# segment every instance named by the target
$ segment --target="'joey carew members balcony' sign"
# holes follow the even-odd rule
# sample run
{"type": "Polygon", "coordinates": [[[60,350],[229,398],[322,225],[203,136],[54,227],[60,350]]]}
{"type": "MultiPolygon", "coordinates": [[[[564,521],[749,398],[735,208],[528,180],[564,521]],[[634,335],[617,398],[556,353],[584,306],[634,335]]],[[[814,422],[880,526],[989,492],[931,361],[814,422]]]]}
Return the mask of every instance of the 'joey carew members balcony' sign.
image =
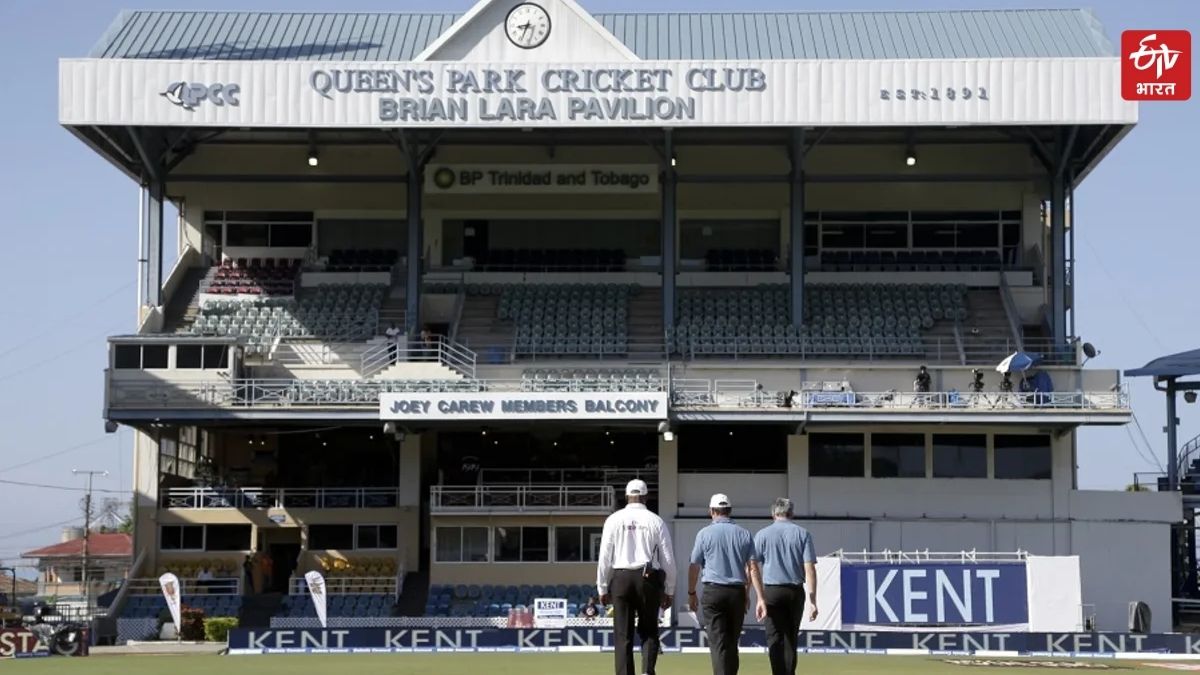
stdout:
{"type": "Polygon", "coordinates": [[[464,393],[400,393],[382,394],[380,402],[380,419],[389,421],[528,420],[560,419],[567,420],[661,420],[667,418],[667,395],[661,392],[635,393],[464,393]]]}

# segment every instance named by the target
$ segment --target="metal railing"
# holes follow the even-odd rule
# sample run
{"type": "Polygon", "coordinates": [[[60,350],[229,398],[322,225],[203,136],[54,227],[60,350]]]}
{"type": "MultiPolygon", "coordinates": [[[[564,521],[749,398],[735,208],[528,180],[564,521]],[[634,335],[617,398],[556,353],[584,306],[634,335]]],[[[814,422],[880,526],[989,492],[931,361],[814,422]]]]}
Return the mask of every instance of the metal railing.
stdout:
{"type": "Polygon", "coordinates": [[[839,408],[866,410],[983,410],[994,411],[1017,410],[1071,410],[1124,411],[1130,408],[1127,389],[1123,386],[1114,391],[1094,392],[1057,392],[1039,393],[1017,392],[909,392],[801,391],[795,392],[767,391],[755,386],[747,387],[747,381],[675,380],[673,384],[671,405],[676,408],[737,408],[805,410],[839,408]]]}
{"type": "Polygon", "coordinates": [[[210,510],[217,509],[279,509],[396,508],[399,503],[399,488],[283,488],[279,489],[244,487],[205,487],[201,488],[170,488],[163,490],[160,499],[161,508],[210,510]]]}
{"type": "MultiPolygon", "coordinates": [[[[400,591],[399,575],[395,577],[347,577],[325,576],[326,592],[330,595],[355,594],[369,594],[388,595],[392,597],[397,597],[400,591]]],[[[289,589],[289,595],[306,595],[308,591],[307,580],[302,576],[290,578],[289,589]]]]}
{"type": "Polygon", "coordinates": [[[475,352],[460,344],[451,341],[441,336],[435,336],[427,341],[401,339],[382,343],[363,352],[360,371],[364,377],[371,377],[391,366],[400,363],[436,362],[468,378],[475,378],[477,357],[475,352]]]}
{"type": "Polygon", "coordinates": [[[610,485],[578,486],[484,485],[464,486],[437,486],[430,487],[430,504],[432,512],[516,511],[521,512],[570,511],[589,513],[608,513],[613,510],[615,502],[614,488],[610,485]]]}
{"type": "Polygon", "coordinates": [[[928,564],[933,563],[959,563],[963,564],[1021,562],[1027,560],[1028,552],[1021,550],[1010,552],[982,552],[974,550],[951,552],[939,552],[926,550],[906,551],[894,551],[886,549],[882,551],[848,551],[840,549],[831,555],[850,563],[928,564]]]}
{"type": "MultiPolygon", "coordinates": [[[[180,577],[179,581],[180,585],[180,595],[242,595],[242,579],[234,577],[223,577],[205,581],[180,577]]],[[[161,585],[158,578],[132,578],[125,581],[125,585],[128,589],[127,593],[131,596],[158,596],[162,594],[161,585]]]]}

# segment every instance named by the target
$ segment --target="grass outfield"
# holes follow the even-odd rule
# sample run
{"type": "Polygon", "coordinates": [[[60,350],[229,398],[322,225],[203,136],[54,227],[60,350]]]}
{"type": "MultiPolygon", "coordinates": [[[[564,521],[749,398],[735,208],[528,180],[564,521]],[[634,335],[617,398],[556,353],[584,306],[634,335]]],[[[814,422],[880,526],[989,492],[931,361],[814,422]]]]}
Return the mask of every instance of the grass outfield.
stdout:
{"type": "MultiPolygon", "coordinates": [[[[608,675],[613,672],[612,654],[402,654],[398,655],[178,656],[159,656],[147,655],[26,659],[5,663],[0,669],[7,675],[84,673],[94,675],[321,675],[348,673],[363,675],[608,675]]],[[[801,655],[798,671],[805,674],[840,675],[971,673],[1020,673],[1059,672],[1065,668],[968,667],[948,663],[942,658],[905,656],[801,655]]],[[[668,654],[659,659],[658,675],[702,675],[710,671],[708,656],[693,654],[668,654]]],[[[1090,659],[1076,661],[1064,660],[1107,668],[1087,668],[1085,672],[1135,671],[1164,673],[1171,671],[1146,666],[1137,661],[1090,659]]],[[[766,657],[761,655],[743,655],[741,673],[754,675],[770,673],[766,657]]]]}

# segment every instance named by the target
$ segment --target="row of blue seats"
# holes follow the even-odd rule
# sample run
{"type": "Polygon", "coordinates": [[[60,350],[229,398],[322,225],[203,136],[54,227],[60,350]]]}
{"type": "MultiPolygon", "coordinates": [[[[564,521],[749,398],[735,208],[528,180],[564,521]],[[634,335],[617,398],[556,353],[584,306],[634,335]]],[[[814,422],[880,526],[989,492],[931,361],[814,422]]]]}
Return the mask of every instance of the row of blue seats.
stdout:
{"type": "MultiPolygon", "coordinates": [[[[241,597],[229,595],[189,595],[182,598],[182,607],[198,609],[204,612],[205,616],[238,616],[241,605],[241,597]]],[[[121,616],[125,618],[153,618],[159,616],[166,608],[165,600],[160,596],[131,596],[127,602],[121,616]]]]}
{"type": "Polygon", "coordinates": [[[587,584],[571,585],[527,585],[511,586],[486,584],[482,585],[469,584],[449,585],[434,584],[430,588],[429,597],[449,600],[471,600],[500,601],[510,597],[518,599],[507,601],[514,604],[525,598],[547,597],[585,600],[596,593],[595,587],[587,584]]]}

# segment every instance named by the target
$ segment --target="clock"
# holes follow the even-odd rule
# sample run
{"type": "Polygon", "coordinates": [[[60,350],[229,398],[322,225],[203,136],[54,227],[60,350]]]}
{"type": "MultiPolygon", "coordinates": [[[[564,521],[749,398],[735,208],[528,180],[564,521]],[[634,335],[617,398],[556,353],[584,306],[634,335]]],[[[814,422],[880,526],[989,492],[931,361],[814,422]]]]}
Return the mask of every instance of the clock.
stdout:
{"type": "Polygon", "coordinates": [[[548,37],[551,29],[551,21],[549,15],[545,9],[539,5],[531,2],[524,2],[513,7],[509,12],[505,21],[505,29],[508,39],[516,46],[525,49],[533,49],[542,45],[548,37]]]}

